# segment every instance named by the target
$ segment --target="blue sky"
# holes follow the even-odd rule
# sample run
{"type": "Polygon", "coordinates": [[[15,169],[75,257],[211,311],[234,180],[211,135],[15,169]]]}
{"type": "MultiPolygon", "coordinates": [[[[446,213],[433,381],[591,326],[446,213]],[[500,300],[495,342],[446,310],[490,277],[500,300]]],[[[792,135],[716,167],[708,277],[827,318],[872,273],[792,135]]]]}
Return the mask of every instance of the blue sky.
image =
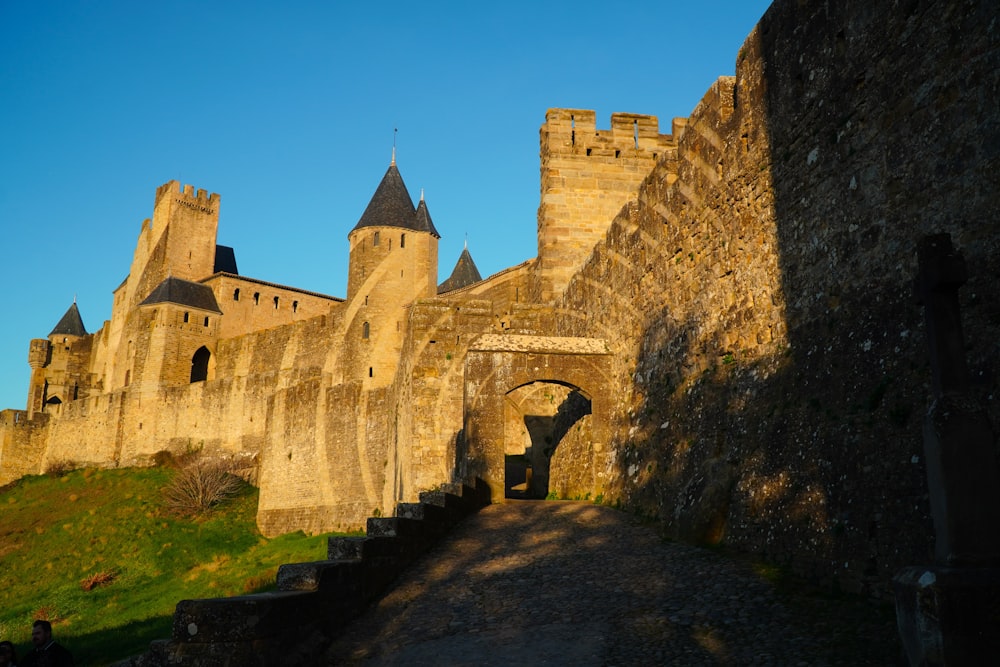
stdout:
{"type": "Polygon", "coordinates": [[[538,197],[538,130],[549,107],[596,109],[599,128],[609,128],[612,111],[659,115],[661,131],[668,134],[672,117],[688,115],[717,76],[733,74],[737,50],[770,3],[764,0],[611,2],[271,2],[146,2],[6,0],[0,3],[0,280],[4,296],[0,330],[0,408],[24,408],[30,370],[26,362],[29,339],[46,336],[76,297],[87,330],[94,333],[110,316],[111,292],[126,276],[142,220],[152,215],[154,189],[172,178],[222,195],[218,242],[234,247],[241,275],[338,296],[346,294],[347,239],[389,164],[395,127],[398,167],[415,201],[424,188],[429,211],[440,234],[440,280],[447,278],[468,235],[469,250],[484,276],[535,256],[538,197]]]}

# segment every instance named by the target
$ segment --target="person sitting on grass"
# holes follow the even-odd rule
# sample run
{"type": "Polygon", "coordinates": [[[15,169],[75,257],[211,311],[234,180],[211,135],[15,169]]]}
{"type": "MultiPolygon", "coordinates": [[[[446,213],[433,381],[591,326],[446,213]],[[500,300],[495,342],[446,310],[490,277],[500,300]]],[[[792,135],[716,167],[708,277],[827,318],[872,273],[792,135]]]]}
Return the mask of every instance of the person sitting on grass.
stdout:
{"type": "Polygon", "coordinates": [[[0,667],[17,667],[17,662],[16,649],[12,642],[4,640],[4,641],[0,642],[0,667]]]}
{"type": "Polygon", "coordinates": [[[70,652],[52,639],[52,631],[50,622],[45,620],[37,620],[33,623],[32,638],[33,648],[24,658],[21,667],[73,667],[74,663],[70,652]]]}

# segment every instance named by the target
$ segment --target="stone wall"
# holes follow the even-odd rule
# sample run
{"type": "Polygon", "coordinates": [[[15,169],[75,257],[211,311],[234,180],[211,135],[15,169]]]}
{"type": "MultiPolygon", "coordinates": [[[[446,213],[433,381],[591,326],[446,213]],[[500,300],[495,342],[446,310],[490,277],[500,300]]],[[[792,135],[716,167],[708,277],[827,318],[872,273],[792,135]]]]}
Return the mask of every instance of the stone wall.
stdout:
{"type": "Polygon", "coordinates": [[[614,350],[622,392],[615,429],[616,492],[625,504],[662,518],[674,534],[687,539],[731,544],[785,562],[801,573],[851,589],[885,593],[887,580],[901,565],[931,560],[932,535],[922,459],[921,426],[930,378],[920,312],[911,296],[916,240],[931,232],[949,232],[967,258],[971,280],[961,293],[969,359],[982,396],[997,423],[995,375],[1000,303],[994,261],[998,249],[993,194],[1000,191],[1000,122],[994,104],[1000,84],[1000,36],[990,2],[833,3],[776,1],[739,52],[736,76],[715,83],[677,136],[677,166],[661,162],[644,182],[637,202],[625,207],[567,290],[558,326],[567,333],[605,337],[614,350]]]}

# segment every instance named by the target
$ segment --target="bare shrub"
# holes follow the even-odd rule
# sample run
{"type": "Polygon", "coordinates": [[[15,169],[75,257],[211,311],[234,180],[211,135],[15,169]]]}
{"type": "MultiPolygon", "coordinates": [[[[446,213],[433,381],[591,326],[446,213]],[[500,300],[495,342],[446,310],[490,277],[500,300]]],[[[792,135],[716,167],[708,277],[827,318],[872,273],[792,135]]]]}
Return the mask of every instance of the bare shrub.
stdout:
{"type": "Polygon", "coordinates": [[[50,463],[46,469],[45,474],[51,477],[58,478],[79,469],[79,465],[77,462],[69,460],[62,460],[60,461],[55,461],[50,463]]]}
{"type": "Polygon", "coordinates": [[[217,461],[195,460],[178,469],[170,483],[163,491],[168,510],[184,515],[196,514],[206,511],[237,494],[243,485],[243,480],[232,474],[229,463],[217,461]]]}
{"type": "Polygon", "coordinates": [[[117,573],[113,571],[102,571],[89,575],[80,581],[81,590],[90,591],[97,587],[107,585],[113,582],[117,577],[117,573]]]}

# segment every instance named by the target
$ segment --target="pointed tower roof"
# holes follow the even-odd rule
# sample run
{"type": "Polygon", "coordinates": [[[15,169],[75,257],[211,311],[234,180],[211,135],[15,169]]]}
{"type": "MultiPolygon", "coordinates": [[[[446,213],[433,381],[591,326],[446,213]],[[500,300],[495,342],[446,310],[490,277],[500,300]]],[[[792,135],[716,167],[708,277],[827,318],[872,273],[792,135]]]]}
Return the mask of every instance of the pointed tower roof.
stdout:
{"type": "Polygon", "coordinates": [[[415,213],[415,230],[422,231],[428,232],[438,239],[441,238],[433,223],[422,193],[421,198],[415,213]]]}
{"type": "Polygon", "coordinates": [[[163,281],[140,303],[140,307],[162,303],[170,303],[222,314],[219,308],[213,292],[207,285],[193,282],[174,277],[169,277],[163,281]]]}
{"type": "Polygon", "coordinates": [[[380,226],[402,227],[408,229],[415,229],[414,208],[409,194],[398,170],[393,160],[360,219],[352,231],[365,227],[380,226]]]}
{"type": "Polygon", "coordinates": [[[466,246],[460,256],[450,277],[440,285],[437,290],[439,294],[473,284],[482,280],[480,273],[473,260],[466,246]]]}
{"type": "Polygon", "coordinates": [[[50,333],[49,336],[56,335],[62,335],[85,336],[87,333],[77,306],[75,299],[73,303],[50,333]]]}

